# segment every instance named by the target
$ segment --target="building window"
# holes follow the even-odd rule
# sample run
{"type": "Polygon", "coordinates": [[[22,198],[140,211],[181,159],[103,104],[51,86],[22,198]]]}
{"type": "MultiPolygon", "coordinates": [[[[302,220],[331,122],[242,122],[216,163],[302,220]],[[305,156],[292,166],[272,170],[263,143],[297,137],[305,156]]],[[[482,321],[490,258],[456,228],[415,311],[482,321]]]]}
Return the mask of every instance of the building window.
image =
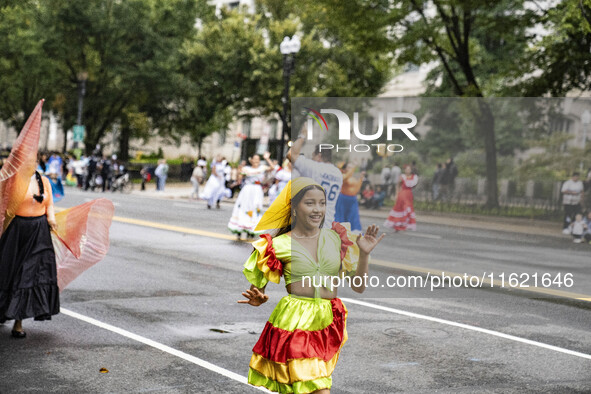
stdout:
{"type": "Polygon", "coordinates": [[[238,8],[240,3],[239,1],[232,1],[234,2],[229,2],[227,5],[228,9],[232,10],[238,8]]]}
{"type": "Polygon", "coordinates": [[[273,138],[280,139],[281,137],[280,133],[278,129],[278,121],[275,119],[271,119],[269,122],[270,129],[270,133],[269,134],[271,139],[273,138]]]}
{"type": "Polygon", "coordinates": [[[246,136],[246,138],[251,138],[251,120],[249,119],[245,119],[247,120],[243,120],[242,125],[242,134],[246,136]]]}
{"type": "MultiPolygon", "coordinates": [[[[549,125],[550,134],[557,133],[570,133],[572,127],[573,121],[563,116],[558,115],[552,118],[549,125]]],[[[566,142],[560,145],[560,151],[565,153],[568,148],[568,144],[566,142]]]]}
{"type": "Polygon", "coordinates": [[[219,145],[221,146],[225,145],[226,141],[227,134],[227,130],[225,129],[221,129],[223,130],[220,130],[218,134],[219,134],[219,139],[218,137],[219,145]]]}
{"type": "Polygon", "coordinates": [[[550,131],[551,133],[558,132],[569,133],[571,129],[573,122],[573,121],[565,117],[559,116],[552,118],[550,122],[550,131]]]}

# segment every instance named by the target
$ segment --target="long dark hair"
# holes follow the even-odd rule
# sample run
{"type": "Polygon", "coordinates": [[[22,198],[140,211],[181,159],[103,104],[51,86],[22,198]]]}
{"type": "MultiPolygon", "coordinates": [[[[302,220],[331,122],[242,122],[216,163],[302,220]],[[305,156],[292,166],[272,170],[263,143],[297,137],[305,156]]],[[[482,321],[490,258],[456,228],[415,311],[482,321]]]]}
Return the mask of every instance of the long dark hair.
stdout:
{"type": "MultiPolygon", "coordinates": [[[[322,191],[326,199],[326,193],[324,189],[320,186],[315,184],[313,184],[303,188],[303,189],[299,191],[296,195],[292,197],[291,201],[291,205],[292,209],[299,204],[302,200],[306,192],[310,190],[316,189],[322,191]]],[[[280,229],[274,237],[282,235],[289,232],[295,224],[295,218],[290,225],[286,226],[280,229]]],[[[324,224],[324,217],[319,227],[322,228],[324,224]]]]}

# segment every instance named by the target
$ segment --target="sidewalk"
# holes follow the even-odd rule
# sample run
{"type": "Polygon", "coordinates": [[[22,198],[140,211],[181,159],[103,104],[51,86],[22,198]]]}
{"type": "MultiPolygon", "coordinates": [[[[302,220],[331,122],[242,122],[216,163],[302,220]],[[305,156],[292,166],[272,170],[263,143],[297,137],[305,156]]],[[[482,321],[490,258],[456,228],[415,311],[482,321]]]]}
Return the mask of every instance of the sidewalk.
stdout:
{"type": "Polygon", "coordinates": [[[164,191],[160,192],[155,189],[155,182],[149,182],[146,186],[146,190],[141,192],[141,184],[135,184],[131,194],[143,196],[148,197],[168,199],[189,199],[192,191],[192,187],[191,184],[183,183],[167,183],[164,191]]]}
{"type": "MultiPolygon", "coordinates": [[[[492,216],[457,214],[434,212],[416,211],[417,225],[420,231],[420,223],[443,225],[464,228],[469,228],[527,234],[547,236],[566,239],[570,239],[570,236],[562,234],[560,224],[549,221],[514,218],[496,217],[492,216]]],[[[376,224],[380,224],[387,218],[390,208],[383,208],[380,210],[374,210],[360,209],[360,215],[363,217],[369,217],[381,220],[376,224]]]]}
{"type": "MultiPolygon", "coordinates": [[[[559,223],[549,221],[479,215],[457,214],[417,211],[417,223],[420,231],[420,223],[443,225],[464,228],[469,228],[546,236],[567,239],[571,237],[561,233],[561,227],[559,223]]],[[[148,183],[146,191],[141,191],[139,185],[135,185],[132,194],[147,197],[169,199],[181,199],[188,200],[192,191],[192,186],[185,183],[173,183],[167,184],[164,192],[156,191],[154,183],[148,183]]],[[[375,223],[381,226],[388,215],[390,208],[384,207],[380,210],[368,210],[361,207],[360,212],[361,217],[375,219],[375,223]]],[[[223,199],[221,203],[233,204],[234,200],[223,199]]]]}

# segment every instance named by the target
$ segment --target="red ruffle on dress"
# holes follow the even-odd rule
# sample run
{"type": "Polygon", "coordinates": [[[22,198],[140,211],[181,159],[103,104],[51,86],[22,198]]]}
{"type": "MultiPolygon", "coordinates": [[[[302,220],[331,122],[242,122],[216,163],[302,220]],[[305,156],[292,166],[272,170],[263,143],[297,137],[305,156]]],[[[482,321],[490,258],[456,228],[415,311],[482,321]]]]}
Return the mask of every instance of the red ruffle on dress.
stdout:
{"type": "Polygon", "coordinates": [[[416,217],[414,209],[412,188],[416,186],[418,182],[418,176],[414,174],[409,176],[403,175],[401,176],[400,189],[394,206],[390,212],[388,217],[384,224],[384,226],[398,230],[396,231],[409,230],[416,231],[416,217]]]}
{"type": "MultiPolygon", "coordinates": [[[[310,393],[322,389],[330,389],[332,382],[332,375],[339,357],[341,348],[347,340],[346,322],[347,316],[347,309],[340,299],[309,298],[290,294],[281,299],[270,316],[254,348],[249,365],[248,382],[253,385],[266,387],[270,391],[284,393],[310,393]]],[[[317,261],[313,260],[309,252],[286,234],[273,238],[267,234],[262,235],[260,240],[253,243],[255,250],[245,265],[244,274],[253,285],[259,288],[265,287],[269,281],[279,283],[282,275],[286,284],[302,281],[304,276],[312,277],[318,275],[336,276],[356,271],[359,253],[357,244],[353,241],[357,236],[351,233],[341,224],[334,222],[332,230],[322,229],[319,238],[317,261]]]]}

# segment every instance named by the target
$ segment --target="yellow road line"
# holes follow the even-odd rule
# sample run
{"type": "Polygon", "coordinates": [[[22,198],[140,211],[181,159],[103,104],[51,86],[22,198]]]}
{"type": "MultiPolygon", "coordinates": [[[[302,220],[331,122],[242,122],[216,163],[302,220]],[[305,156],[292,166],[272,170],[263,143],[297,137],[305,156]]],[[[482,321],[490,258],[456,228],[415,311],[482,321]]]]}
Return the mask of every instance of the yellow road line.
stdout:
{"type": "Polygon", "coordinates": [[[237,240],[236,236],[226,234],[222,234],[214,232],[178,226],[163,224],[144,220],[136,219],[114,216],[113,219],[114,221],[148,227],[190,234],[210,237],[228,240],[237,240]]]}
{"type": "MultiPolygon", "coordinates": [[[[114,216],[112,220],[123,223],[132,224],[140,226],[148,227],[166,230],[184,233],[209,237],[228,240],[237,240],[236,236],[208,231],[179,226],[170,225],[149,221],[124,217],[114,216]]],[[[65,210],[67,208],[55,207],[55,211],[58,212],[65,210]]]]}
{"type": "MultiPolygon", "coordinates": [[[[215,238],[227,240],[236,240],[236,236],[208,231],[179,226],[170,225],[149,221],[116,216],[112,219],[118,222],[172,231],[215,238]]],[[[569,292],[547,288],[535,287],[510,287],[504,286],[505,289],[511,289],[528,292],[536,294],[566,298],[581,301],[591,302],[591,295],[569,292]]],[[[463,276],[463,274],[422,267],[403,264],[377,259],[372,259],[371,264],[384,267],[425,274],[429,273],[433,275],[441,276],[444,271],[447,276],[463,276]]],[[[486,276],[482,282],[489,287],[482,286],[485,288],[502,288],[502,282],[497,280],[490,281],[486,276]]],[[[509,282],[505,280],[505,285],[509,282]]]]}

